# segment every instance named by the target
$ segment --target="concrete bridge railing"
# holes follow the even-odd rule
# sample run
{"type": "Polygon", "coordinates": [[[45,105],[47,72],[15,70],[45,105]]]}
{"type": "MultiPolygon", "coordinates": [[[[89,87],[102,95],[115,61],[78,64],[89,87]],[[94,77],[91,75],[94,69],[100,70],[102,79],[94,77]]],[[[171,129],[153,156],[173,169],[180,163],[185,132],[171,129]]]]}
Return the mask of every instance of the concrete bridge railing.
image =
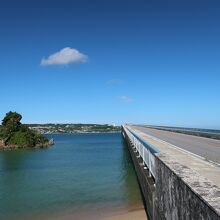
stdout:
{"type": "Polygon", "coordinates": [[[142,161],[144,168],[149,170],[149,176],[153,176],[154,179],[156,174],[155,162],[155,158],[154,154],[159,152],[159,149],[158,149],[150,144],[144,140],[139,136],[133,132],[129,129],[125,127],[124,128],[124,129],[126,132],[130,142],[131,143],[133,144],[133,148],[136,154],[137,153],[138,153],[138,157],[142,159],[142,161]]]}
{"type": "Polygon", "coordinates": [[[207,179],[188,167],[181,164],[172,157],[163,152],[160,151],[145,140],[129,127],[123,126],[122,129],[122,133],[127,144],[136,172],[138,178],[149,220],[220,220],[220,188],[207,179]]]}

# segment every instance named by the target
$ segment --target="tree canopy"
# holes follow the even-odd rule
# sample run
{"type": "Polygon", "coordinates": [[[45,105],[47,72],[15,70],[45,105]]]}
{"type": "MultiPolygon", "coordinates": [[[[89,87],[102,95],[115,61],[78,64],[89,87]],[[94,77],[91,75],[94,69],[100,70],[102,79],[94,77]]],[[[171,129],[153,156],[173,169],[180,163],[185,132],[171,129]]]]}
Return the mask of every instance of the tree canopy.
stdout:
{"type": "Polygon", "coordinates": [[[38,134],[32,130],[27,126],[22,124],[21,121],[22,117],[19,113],[9,111],[6,115],[2,121],[2,125],[0,129],[0,137],[4,142],[5,146],[17,148],[32,147],[37,147],[43,146],[41,147],[48,145],[49,141],[47,138],[42,135],[38,134]]]}

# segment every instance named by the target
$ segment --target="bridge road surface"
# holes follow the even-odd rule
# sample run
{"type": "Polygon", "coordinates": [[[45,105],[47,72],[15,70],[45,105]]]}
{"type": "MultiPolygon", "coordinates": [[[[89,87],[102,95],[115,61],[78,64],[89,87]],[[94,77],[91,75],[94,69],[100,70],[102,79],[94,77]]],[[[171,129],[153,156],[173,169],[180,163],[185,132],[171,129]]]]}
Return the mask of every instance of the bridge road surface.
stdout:
{"type": "Polygon", "coordinates": [[[145,127],[140,125],[141,126],[132,126],[134,125],[130,126],[142,132],[169,143],[185,150],[193,153],[202,157],[206,158],[206,159],[214,162],[220,164],[220,140],[216,140],[214,139],[195,136],[178,133],[173,132],[154,129],[145,127]]]}

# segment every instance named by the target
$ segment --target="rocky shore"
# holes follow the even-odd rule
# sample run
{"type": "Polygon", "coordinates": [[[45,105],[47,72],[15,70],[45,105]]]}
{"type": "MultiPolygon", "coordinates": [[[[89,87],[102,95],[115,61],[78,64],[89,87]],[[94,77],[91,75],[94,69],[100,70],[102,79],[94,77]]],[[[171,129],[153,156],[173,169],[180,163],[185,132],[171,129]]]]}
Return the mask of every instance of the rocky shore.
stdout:
{"type": "Polygon", "coordinates": [[[0,150],[8,150],[19,149],[30,148],[34,149],[33,148],[35,149],[40,148],[46,148],[50,147],[54,145],[54,139],[50,139],[49,141],[44,143],[38,144],[37,144],[33,147],[28,147],[26,146],[24,147],[14,144],[9,145],[5,144],[3,140],[0,140],[0,150]]]}

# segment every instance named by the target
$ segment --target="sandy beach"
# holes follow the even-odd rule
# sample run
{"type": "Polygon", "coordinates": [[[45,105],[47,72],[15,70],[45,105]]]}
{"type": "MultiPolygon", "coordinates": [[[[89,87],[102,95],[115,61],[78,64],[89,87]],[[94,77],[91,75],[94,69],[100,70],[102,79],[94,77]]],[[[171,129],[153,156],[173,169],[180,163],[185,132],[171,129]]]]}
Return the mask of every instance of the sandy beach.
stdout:
{"type": "Polygon", "coordinates": [[[101,220],[147,220],[147,217],[144,209],[140,210],[134,211],[132,211],[125,214],[122,214],[109,217],[104,218],[101,220]]]}
{"type": "MultiPolygon", "coordinates": [[[[24,217],[27,219],[33,218],[31,219],[36,220],[146,220],[148,219],[146,215],[146,213],[144,209],[137,209],[139,210],[135,210],[122,213],[123,212],[109,212],[108,214],[106,213],[89,213],[85,212],[64,214],[65,213],[56,214],[56,215],[52,213],[52,214],[31,217],[29,216],[24,217]]],[[[21,220],[25,218],[23,218],[15,219],[17,218],[12,218],[12,220],[21,220]]]]}

